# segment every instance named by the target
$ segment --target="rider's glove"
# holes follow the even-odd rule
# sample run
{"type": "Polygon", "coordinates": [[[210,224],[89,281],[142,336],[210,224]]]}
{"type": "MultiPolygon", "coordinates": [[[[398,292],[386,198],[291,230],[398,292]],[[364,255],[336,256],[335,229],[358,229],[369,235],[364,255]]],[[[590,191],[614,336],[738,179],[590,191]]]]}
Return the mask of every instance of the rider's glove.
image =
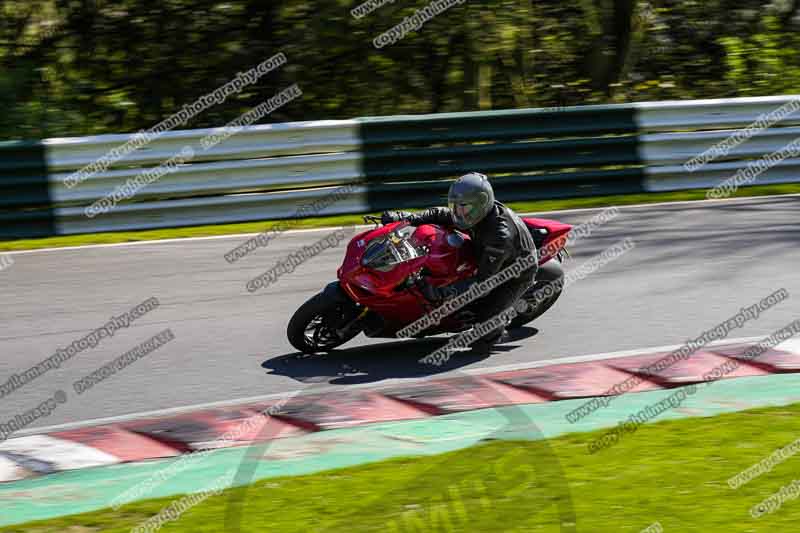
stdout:
{"type": "Polygon", "coordinates": [[[402,216],[399,212],[391,211],[384,211],[381,216],[381,223],[384,225],[392,223],[402,221],[402,216]]]}

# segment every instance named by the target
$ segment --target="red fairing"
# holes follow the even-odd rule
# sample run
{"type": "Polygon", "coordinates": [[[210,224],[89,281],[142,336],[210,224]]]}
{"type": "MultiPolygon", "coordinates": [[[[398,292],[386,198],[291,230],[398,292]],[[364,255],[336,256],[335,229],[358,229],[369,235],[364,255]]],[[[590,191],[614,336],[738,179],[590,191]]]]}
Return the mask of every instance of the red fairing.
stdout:
{"type": "Polygon", "coordinates": [[[418,228],[413,237],[416,241],[430,250],[424,265],[430,271],[434,286],[446,285],[473,275],[476,269],[476,265],[471,241],[469,235],[453,230],[448,231],[434,225],[423,225],[418,228]],[[462,238],[464,243],[459,247],[455,247],[448,243],[447,238],[451,233],[462,238]]]}
{"type": "Polygon", "coordinates": [[[542,228],[548,231],[539,250],[539,264],[543,264],[557,255],[559,251],[563,250],[566,244],[568,233],[573,229],[571,225],[548,219],[530,218],[523,218],[523,220],[529,228],[536,230],[542,228]]]}
{"type": "Polygon", "coordinates": [[[402,327],[422,316],[429,305],[415,289],[409,290],[403,285],[408,278],[423,268],[430,272],[430,282],[435,286],[446,285],[474,275],[476,268],[471,242],[468,236],[459,232],[446,230],[434,225],[422,225],[416,228],[410,240],[416,245],[427,249],[427,254],[395,265],[389,271],[385,272],[362,266],[362,259],[370,242],[383,237],[408,223],[401,222],[391,224],[361,233],[353,238],[348,246],[344,262],[337,272],[342,287],[352,299],[384,317],[388,325],[402,327]],[[448,234],[457,234],[465,241],[459,248],[448,243],[448,234]]]}

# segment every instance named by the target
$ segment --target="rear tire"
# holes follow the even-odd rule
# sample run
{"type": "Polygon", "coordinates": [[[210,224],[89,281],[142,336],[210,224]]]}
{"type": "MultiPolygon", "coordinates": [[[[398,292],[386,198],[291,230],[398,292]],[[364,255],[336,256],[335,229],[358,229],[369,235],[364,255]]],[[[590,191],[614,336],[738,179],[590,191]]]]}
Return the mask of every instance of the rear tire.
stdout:
{"type": "Polygon", "coordinates": [[[293,315],[287,327],[287,338],[294,348],[303,353],[310,354],[330,351],[350,340],[361,332],[357,329],[349,333],[344,337],[340,337],[335,330],[340,327],[350,314],[353,306],[351,302],[333,298],[325,292],[321,292],[304,303],[293,315]]]}
{"type": "Polygon", "coordinates": [[[509,325],[509,329],[514,328],[518,328],[538,318],[553,306],[560,296],[563,290],[564,271],[560,264],[554,259],[539,268],[534,285],[526,291],[522,298],[528,303],[530,309],[516,316],[509,325]],[[547,292],[546,297],[537,302],[537,292],[541,295],[543,290],[547,292]],[[549,284],[551,288],[546,288],[549,284]]]}

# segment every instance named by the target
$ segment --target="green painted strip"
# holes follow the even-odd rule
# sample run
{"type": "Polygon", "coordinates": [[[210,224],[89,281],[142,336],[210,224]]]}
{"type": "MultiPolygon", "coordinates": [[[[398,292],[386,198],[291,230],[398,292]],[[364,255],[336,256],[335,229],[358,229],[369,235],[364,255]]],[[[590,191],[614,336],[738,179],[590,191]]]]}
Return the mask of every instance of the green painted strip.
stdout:
{"type": "MultiPolygon", "coordinates": [[[[517,175],[493,177],[491,181],[497,199],[507,204],[517,202],[618,194],[634,194],[641,193],[644,173],[642,168],[628,168],[616,170],[596,170],[530,175],[517,175]]],[[[448,181],[406,181],[399,183],[380,183],[371,185],[370,191],[371,211],[395,209],[414,209],[447,204],[448,181]]]]}
{"type": "MultiPolygon", "coordinates": [[[[244,465],[255,468],[250,481],[274,477],[298,475],[377,461],[393,457],[438,454],[471,446],[486,438],[548,438],[571,432],[582,432],[615,426],[630,415],[674,393],[675,389],[624,395],[614,400],[611,405],[574,424],[567,423],[564,415],[585,401],[573,400],[475,411],[419,420],[377,424],[347,429],[326,431],[301,437],[283,439],[255,447],[219,450],[201,459],[140,498],[145,499],[189,493],[244,465]],[[534,425],[525,430],[510,427],[509,421],[534,425]]],[[[66,472],[41,478],[0,485],[0,506],[5,512],[0,515],[0,526],[79,513],[109,507],[116,497],[170,465],[176,459],[168,459],[66,472]]],[[[688,397],[679,408],[667,411],[654,420],[660,420],[713,415],[761,407],[785,405],[800,402],[800,374],[781,374],[719,381],[708,386],[700,385],[696,394],[688,397]]]]}
{"type": "Polygon", "coordinates": [[[639,163],[638,144],[636,136],[620,136],[616,137],[553,141],[479,144],[448,147],[428,147],[424,148],[365,150],[365,167],[372,181],[394,179],[431,179],[465,173],[477,168],[488,174],[499,172],[528,171],[563,168],[635,165],[639,163]]]}
{"type": "Polygon", "coordinates": [[[0,238],[18,238],[50,236],[55,233],[54,215],[48,180],[48,171],[44,145],[39,142],[21,142],[14,141],[0,143],[0,238]]]}
{"type": "Polygon", "coordinates": [[[577,106],[554,111],[546,109],[526,109],[432,114],[407,116],[367,117],[356,119],[360,123],[362,137],[366,146],[383,145],[401,143],[431,143],[449,141],[477,141],[489,139],[495,140],[561,136],[589,136],[595,134],[616,133],[621,134],[638,132],[634,118],[636,110],[631,104],[610,106],[577,106]]]}
{"type": "Polygon", "coordinates": [[[515,183],[503,183],[505,191],[496,195],[506,202],[594,195],[644,192],[635,107],[631,105],[573,107],[556,111],[540,109],[438,114],[431,115],[365,118],[358,119],[363,148],[363,172],[369,184],[368,201],[371,210],[442,205],[440,189],[449,185],[435,181],[478,170],[493,178],[499,174],[520,174],[515,183]],[[542,171],[582,168],[585,176],[599,179],[568,180],[567,172],[540,175],[542,171]],[[618,178],[604,179],[592,172],[620,172],[618,178]],[[424,181],[430,181],[433,187],[421,195],[424,181]],[[539,173],[535,187],[530,180],[531,173],[539,173]]]}

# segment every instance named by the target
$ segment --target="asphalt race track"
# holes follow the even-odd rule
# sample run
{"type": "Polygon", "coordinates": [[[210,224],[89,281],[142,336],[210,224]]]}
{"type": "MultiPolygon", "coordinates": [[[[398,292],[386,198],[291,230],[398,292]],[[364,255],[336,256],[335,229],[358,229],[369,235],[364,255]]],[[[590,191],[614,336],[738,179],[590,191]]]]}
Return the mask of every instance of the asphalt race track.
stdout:
{"type": "MultiPolygon", "coordinates": [[[[358,337],[333,356],[297,357],[285,337],[286,324],[296,308],[335,277],[345,245],[324,252],[253,295],[245,289],[246,282],[273,266],[277,260],[328,235],[332,229],[288,233],[231,265],[222,256],[246,238],[233,237],[14,253],[14,265],[0,273],[0,386],[14,373],[25,370],[148,298],[156,296],[162,305],[116,334],[1,399],[0,424],[64,390],[68,401],[30,428],[291,391],[320,383],[346,388],[357,384],[548,359],[681,343],[696,336],[780,288],[788,289],[791,297],[731,334],[731,338],[766,335],[800,317],[800,274],[800,196],[787,197],[622,208],[619,216],[573,246],[568,271],[627,236],[635,241],[635,248],[569,288],[552,310],[486,359],[465,352],[440,369],[417,362],[441,344],[441,340],[399,341],[358,337]],[[78,396],[71,384],[168,327],[176,339],[78,396]]],[[[587,220],[601,210],[585,210],[546,215],[575,225],[587,220]]]]}

